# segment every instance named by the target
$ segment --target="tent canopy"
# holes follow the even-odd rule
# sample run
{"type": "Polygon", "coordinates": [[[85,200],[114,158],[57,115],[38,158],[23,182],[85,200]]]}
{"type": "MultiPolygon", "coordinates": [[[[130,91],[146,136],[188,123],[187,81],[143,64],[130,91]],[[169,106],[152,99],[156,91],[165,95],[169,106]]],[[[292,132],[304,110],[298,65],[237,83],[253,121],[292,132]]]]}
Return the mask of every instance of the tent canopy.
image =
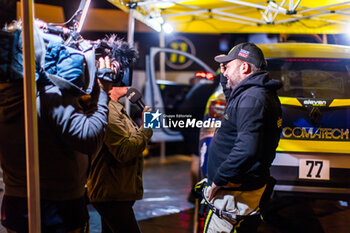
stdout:
{"type": "Polygon", "coordinates": [[[304,34],[332,34],[347,33],[350,20],[350,1],[338,0],[273,0],[275,1],[253,0],[246,1],[240,0],[194,0],[190,1],[178,0],[107,0],[124,11],[129,13],[129,9],[136,9],[133,13],[134,17],[157,31],[161,31],[161,24],[168,23],[173,26],[175,32],[192,33],[273,33],[304,34]]]}

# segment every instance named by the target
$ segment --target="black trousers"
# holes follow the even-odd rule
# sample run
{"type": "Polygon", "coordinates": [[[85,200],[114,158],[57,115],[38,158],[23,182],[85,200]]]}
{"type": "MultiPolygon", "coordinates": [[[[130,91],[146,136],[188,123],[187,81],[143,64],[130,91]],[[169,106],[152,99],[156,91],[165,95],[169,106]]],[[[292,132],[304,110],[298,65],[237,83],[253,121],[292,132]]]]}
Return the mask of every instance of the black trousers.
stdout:
{"type": "Polygon", "coordinates": [[[132,206],[134,205],[135,201],[130,201],[126,202],[98,202],[92,203],[95,208],[99,213],[101,217],[102,227],[102,233],[141,233],[137,222],[134,213],[132,206]]]}
{"type": "MultiPolygon", "coordinates": [[[[88,223],[89,219],[88,210],[86,206],[86,199],[83,197],[77,199],[61,201],[45,200],[41,200],[41,233],[56,233],[79,232],[88,232],[88,223]],[[76,231],[77,229],[81,229],[81,231],[76,231]]],[[[1,208],[1,222],[4,227],[18,233],[28,233],[28,217],[27,198],[4,195],[1,208]]]]}
{"type": "Polygon", "coordinates": [[[258,228],[262,221],[260,215],[252,215],[254,216],[249,216],[247,217],[237,225],[236,224],[234,233],[256,233],[258,228]]]}

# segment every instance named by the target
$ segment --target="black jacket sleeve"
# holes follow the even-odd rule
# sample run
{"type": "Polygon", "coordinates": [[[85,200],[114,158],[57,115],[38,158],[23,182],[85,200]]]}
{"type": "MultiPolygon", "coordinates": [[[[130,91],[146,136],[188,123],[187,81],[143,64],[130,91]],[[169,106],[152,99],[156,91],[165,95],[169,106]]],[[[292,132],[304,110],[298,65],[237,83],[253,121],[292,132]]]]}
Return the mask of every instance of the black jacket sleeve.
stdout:
{"type": "MultiPolygon", "coordinates": [[[[68,93],[60,94],[60,91],[54,91],[42,94],[39,100],[42,100],[36,104],[46,113],[40,114],[47,119],[52,128],[65,145],[68,145],[75,150],[87,154],[95,154],[100,148],[103,141],[104,129],[107,124],[107,117],[108,111],[107,104],[108,96],[102,89],[99,93],[99,97],[96,104],[94,104],[88,109],[83,109],[79,103],[78,98],[71,97],[68,93]]],[[[59,87],[55,87],[51,90],[57,90],[59,87]]]]}

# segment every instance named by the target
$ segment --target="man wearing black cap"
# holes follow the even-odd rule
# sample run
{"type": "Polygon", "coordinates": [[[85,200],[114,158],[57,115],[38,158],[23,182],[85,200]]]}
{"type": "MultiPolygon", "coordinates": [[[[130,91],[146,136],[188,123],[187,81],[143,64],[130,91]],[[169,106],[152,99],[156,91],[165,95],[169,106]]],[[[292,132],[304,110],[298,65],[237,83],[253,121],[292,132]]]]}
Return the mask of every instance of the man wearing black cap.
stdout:
{"type": "Polygon", "coordinates": [[[220,63],[222,76],[221,80],[227,103],[221,126],[216,131],[209,148],[208,167],[208,181],[210,186],[204,192],[212,207],[207,216],[204,232],[235,232],[240,233],[245,232],[254,233],[261,222],[259,204],[260,200],[270,176],[269,168],[275,156],[275,151],[279,141],[282,121],[281,114],[281,106],[276,92],[282,85],[279,81],[270,79],[266,70],[266,63],[263,53],[254,43],[241,43],[233,48],[227,55],[220,55],[215,57],[215,61],[220,63]]]}

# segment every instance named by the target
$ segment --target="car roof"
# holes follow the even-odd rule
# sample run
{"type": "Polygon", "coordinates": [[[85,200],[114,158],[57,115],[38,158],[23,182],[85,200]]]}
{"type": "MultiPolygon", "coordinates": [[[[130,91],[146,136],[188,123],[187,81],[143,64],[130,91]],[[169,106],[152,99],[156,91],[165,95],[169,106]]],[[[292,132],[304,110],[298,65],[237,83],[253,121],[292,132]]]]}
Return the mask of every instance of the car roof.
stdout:
{"type": "Polygon", "coordinates": [[[335,45],[327,44],[305,43],[274,43],[272,44],[258,44],[264,54],[266,59],[273,58],[293,58],[297,57],[320,58],[350,58],[350,46],[335,45]]]}

